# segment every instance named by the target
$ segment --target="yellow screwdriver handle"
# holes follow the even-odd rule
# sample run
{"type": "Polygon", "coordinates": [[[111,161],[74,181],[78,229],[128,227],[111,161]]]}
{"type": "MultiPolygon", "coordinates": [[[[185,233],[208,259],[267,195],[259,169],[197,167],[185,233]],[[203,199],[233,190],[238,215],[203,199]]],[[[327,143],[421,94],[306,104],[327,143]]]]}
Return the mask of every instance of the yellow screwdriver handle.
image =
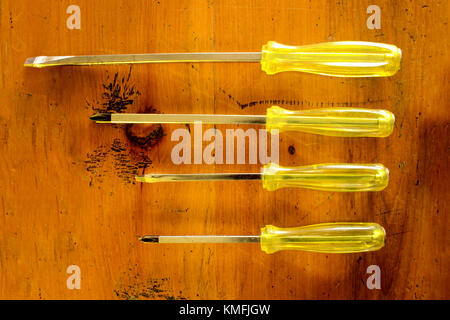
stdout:
{"type": "Polygon", "coordinates": [[[293,111],[284,109],[277,106],[273,106],[267,109],[266,126],[267,130],[277,129],[280,131],[298,131],[329,136],[354,137],[386,137],[390,135],[394,129],[395,117],[391,112],[384,110],[353,108],[336,108],[299,111],[293,111]]]}
{"type": "Polygon", "coordinates": [[[275,163],[269,163],[262,168],[262,182],[265,189],[271,191],[286,187],[293,187],[304,188],[327,191],[350,192],[365,191],[379,191],[383,189],[388,185],[389,177],[389,170],[381,164],[320,164],[308,166],[296,167],[282,167],[275,163]]]}
{"type": "Polygon", "coordinates": [[[329,42],[310,45],[298,46],[287,46],[270,40],[262,49],[261,65],[263,70],[268,74],[274,74],[286,71],[296,71],[340,77],[373,77],[392,76],[400,69],[401,55],[401,50],[394,45],[373,42],[353,41],[329,42]]]}
{"type": "Polygon", "coordinates": [[[282,250],[299,250],[329,253],[350,253],[380,250],[384,246],[385,232],[383,227],[375,223],[325,223],[293,228],[280,228],[272,225],[268,225],[261,229],[261,235],[260,242],[262,250],[269,254],[282,250]]]}

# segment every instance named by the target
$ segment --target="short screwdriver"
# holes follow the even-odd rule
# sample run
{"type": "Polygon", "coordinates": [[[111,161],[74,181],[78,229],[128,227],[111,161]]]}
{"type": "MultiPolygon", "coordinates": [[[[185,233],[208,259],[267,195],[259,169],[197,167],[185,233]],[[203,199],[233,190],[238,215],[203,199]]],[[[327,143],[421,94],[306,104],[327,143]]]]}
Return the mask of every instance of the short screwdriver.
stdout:
{"type": "Polygon", "coordinates": [[[379,191],[384,189],[388,185],[389,177],[389,170],[381,164],[320,164],[308,166],[294,167],[282,167],[275,163],[269,163],[263,167],[261,173],[217,173],[195,174],[149,174],[135,177],[136,181],[149,183],[162,182],[185,181],[213,181],[236,180],[262,180],[263,188],[269,191],[273,191],[281,188],[290,187],[304,188],[317,190],[343,192],[374,191],[379,191]]]}
{"type": "Polygon", "coordinates": [[[372,251],[380,250],[384,246],[385,234],[384,228],[377,223],[358,223],[344,222],[342,223],[328,223],[318,224],[300,227],[286,228],[281,228],[271,225],[267,225],[261,229],[261,236],[256,236],[200,235],[178,236],[168,236],[148,235],[141,237],[139,241],[153,243],[251,243],[260,243],[261,250],[269,254],[282,250],[298,250],[327,253],[350,253],[372,251]]]}
{"type": "Polygon", "coordinates": [[[298,131],[329,136],[360,137],[385,137],[390,135],[394,129],[395,117],[391,112],[383,110],[356,108],[336,108],[299,111],[293,111],[284,109],[277,106],[268,107],[266,116],[262,115],[226,115],[204,114],[154,114],[102,113],[91,116],[90,119],[100,123],[113,123],[117,124],[132,123],[142,124],[145,123],[189,123],[200,122],[204,124],[251,124],[266,125],[267,132],[275,128],[281,131],[298,131]]]}
{"type": "Polygon", "coordinates": [[[144,63],[194,62],[260,62],[262,70],[270,75],[286,71],[295,71],[339,77],[377,77],[394,75],[400,69],[401,55],[401,50],[394,45],[381,43],[358,41],[347,41],[329,42],[300,46],[289,46],[270,41],[262,47],[262,52],[210,52],[188,53],[161,53],[139,54],[101,55],[67,56],[39,56],[26,59],[24,67],[40,67],[70,65],[78,66],[85,65],[129,64],[144,63]]]}

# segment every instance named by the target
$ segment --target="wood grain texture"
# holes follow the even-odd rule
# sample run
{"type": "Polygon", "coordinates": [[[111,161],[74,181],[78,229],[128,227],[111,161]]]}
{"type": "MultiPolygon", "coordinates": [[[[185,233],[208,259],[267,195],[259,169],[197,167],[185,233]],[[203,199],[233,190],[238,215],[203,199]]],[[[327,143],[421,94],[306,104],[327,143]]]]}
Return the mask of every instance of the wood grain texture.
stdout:
{"type": "Polygon", "coordinates": [[[449,132],[450,51],[447,1],[116,1],[5,1],[0,1],[0,200],[0,299],[436,299],[449,298],[449,132]],[[346,106],[387,109],[396,114],[396,131],[387,139],[332,138],[298,133],[280,134],[280,164],[297,165],[330,162],[381,162],[391,170],[390,186],[383,192],[344,194],[293,189],[266,192],[258,182],[165,184],[134,184],[135,172],[242,172],[259,170],[260,165],[173,165],[171,133],[180,126],[133,127],[97,125],[87,119],[99,109],[123,108],[127,112],[262,114],[272,104],[299,109],[346,106]],[[29,69],[22,66],[27,56],[210,51],[257,51],[269,40],[298,45],[335,40],[362,40],[392,43],[403,49],[402,70],[391,78],[344,79],[295,73],[267,76],[257,64],[180,64],[29,69]],[[285,251],[268,256],[255,245],[154,245],[137,242],[137,237],[144,234],[257,234],[263,225],[292,226],[335,221],[364,221],[382,223],[388,234],[385,248],[374,253],[337,255],[285,251]],[[366,8],[371,4],[382,7],[382,30],[368,30],[366,8]],[[66,8],[72,3],[81,7],[81,30],[66,29],[66,8]],[[82,274],[81,290],[66,289],[66,267],[78,264],[82,274]],[[381,267],[382,290],[368,290],[366,268],[373,263],[381,267]]]}

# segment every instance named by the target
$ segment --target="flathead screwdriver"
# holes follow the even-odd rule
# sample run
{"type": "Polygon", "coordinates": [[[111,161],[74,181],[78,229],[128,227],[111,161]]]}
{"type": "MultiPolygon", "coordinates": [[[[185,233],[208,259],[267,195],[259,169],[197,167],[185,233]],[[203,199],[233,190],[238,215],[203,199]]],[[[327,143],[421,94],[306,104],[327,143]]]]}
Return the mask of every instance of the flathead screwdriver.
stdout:
{"type": "Polygon", "coordinates": [[[260,243],[261,250],[269,254],[282,250],[298,250],[328,253],[350,253],[380,250],[384,245],[385,235],[385,231],[383,227],[375,223],[356,223],[347,222],[343,223],[327,223],[291,228],[281,228],[271,225],[267,225],[261,229],[261,234],[258,236],[197,235],[181,236],[169,236],[147,235],[139,238],[143,242],[154,243],[180,244],[193,243],[260,243]]]}
{"type": "Polygon", "coordinates": [[[329,42],[299,46],[289,46],[270,41],[262,47],[262,52],[210,52],[188,53],[162,53],[140,54],[98,55],[66,56],[39,56],[26,59],[24,66],[40,68],[44,67],[70,65],[74,66],[93,65],[152,63],[199,62],[260,62],[262,70],[269,74],[274,74],[286,71],[295,71],[339,77],[374,77],[391,76],[399,70],[401,59],[401,50],[394,45],[373,42],[355,41],[347,41],[329,42]]]}
{"type": "Polygon", "coordinates": [[[317,190],[343,192],[376,191],[383,190],[388,185],[389,179],[389,170],[381,164],[320,164],[308,166],[296,167],[282,167],[275,163],[269,163],[263,167],[261,173],[216,173],[194,174],[148,174],[135,177],[136,181],[141,182],[153,183],[160,182],[195,181],[215,181],[238,180],[262,180],[263,188],[269,191],[273,191],[281,188],[290,187],[304,188],[317,190]]]}
{"type": "Polygon", "coordinates": [[[296,111],[287,110],[276,106],[268,107],[266,115],[226,115],[204,114],[156,114],[102,113],[91,116],[90,119],[99,123],[112,123],[117,124],[132,123],[136,124],[153,123],[189,123],[200,122],[203,124],[252,124],[265,125],[267,130],[277,129],[280,131],[298,131],[329,136],[358,137],[385,137],[390,135],[394,129],[395,117],[391,112],[384,110],[356,108],[337,108],[296,111]]]}

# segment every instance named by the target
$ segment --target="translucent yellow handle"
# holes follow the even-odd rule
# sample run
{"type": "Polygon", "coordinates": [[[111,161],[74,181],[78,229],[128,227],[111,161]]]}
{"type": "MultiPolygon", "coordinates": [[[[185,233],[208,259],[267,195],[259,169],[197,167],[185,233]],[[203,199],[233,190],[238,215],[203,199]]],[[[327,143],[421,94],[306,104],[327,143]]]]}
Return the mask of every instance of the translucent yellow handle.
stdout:
{"type": "Polygon", "coordinates": [[[293,228],[281,228],[270,225],[268,225],[261,229],[261,237],[260,242],[262,250],[269,254],[281,250],[299,250],[330,253],[350,253],[380,250],[384,245],[385,231],[383,227],[375,223],[325,223],[293,228]]]}
{"type": "Polygon", "coordinates": [[[389,177],[389,170],[381,164],[322,164],[299,167],[283,167],[273,163],[269,163],[263,167],[262,174],[262,182],[265,189],[271,191],[286,187],[294,187],[328,191],[350,192],[363,191],[379,191],[383,189],[388,185],[389,177]]]}
{"type": "Polygon", "coordinates": [[[270,40],[267,44],[262,47],[262,56],[261,60],[262,70],[269,74],[274,74],[285,71],[298,71],[332,76],[345,77],[377,77],[394,75],[400,69],[401,54],[401,50],[393,45],[372,42],[352,41],[330,42],[301,46],[289,46],[280,44],[270,40]]]}
{"type": "Polygon", "coordinates": [[[322,109],[299,111],[293,111],[284,109],[277,106],[273,106],[267,109],[266,126],[266,130],[277,129],[280,131],[299,131],[330,136],[355,137],[385,137],[390,135],[394,129],[395,117],[391,112],[384,110],[349,108],[344,108],[322,109]]]}

